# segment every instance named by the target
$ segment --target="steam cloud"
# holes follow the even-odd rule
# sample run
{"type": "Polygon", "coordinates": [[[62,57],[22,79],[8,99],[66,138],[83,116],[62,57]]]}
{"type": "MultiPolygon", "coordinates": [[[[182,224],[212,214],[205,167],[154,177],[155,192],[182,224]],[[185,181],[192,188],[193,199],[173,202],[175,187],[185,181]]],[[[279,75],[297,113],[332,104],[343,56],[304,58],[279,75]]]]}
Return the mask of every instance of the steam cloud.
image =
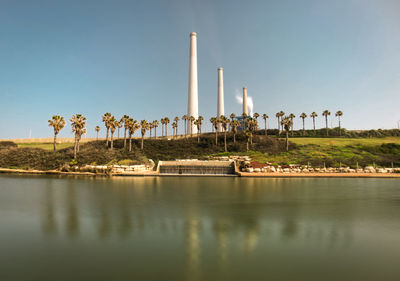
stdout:
{"type": "MultiPolygon", "coordinates": [[[[249,115],[252,116],[253,114],[253,106],[254,108],[253,100],[251,96],[248,96],[247,99],[247,104],[249,112],[249,115]]],[[[236,91],[236,95],[235,97],[238,104],[243,104],[243,97],[240,95],[238,90],[236,91]]]]}

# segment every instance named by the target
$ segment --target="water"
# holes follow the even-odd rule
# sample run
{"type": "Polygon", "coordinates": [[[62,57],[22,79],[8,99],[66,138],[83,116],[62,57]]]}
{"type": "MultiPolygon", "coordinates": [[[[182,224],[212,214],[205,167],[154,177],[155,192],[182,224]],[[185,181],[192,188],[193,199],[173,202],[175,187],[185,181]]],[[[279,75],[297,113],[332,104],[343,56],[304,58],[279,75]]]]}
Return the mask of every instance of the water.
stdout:
{"type": "Polygon", "coordinates": [[[179,177],[147,178],[66,178],[35,176],[14,176],[2,175],[0,179],[0,280],[41,280],[209,280],[363,280],[400,281],[400,181],[395,179],[288,179],[179,177]]]}

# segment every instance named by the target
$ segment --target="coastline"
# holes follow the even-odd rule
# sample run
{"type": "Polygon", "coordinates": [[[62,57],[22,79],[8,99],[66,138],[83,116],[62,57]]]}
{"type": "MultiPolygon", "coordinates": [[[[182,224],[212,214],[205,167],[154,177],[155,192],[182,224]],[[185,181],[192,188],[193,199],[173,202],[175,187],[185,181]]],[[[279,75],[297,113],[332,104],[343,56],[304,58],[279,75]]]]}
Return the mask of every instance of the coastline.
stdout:
{"type": "Polygon", "coordinates": [[[13,174],[36,175],[72,175],[76,176],[115,177],[127,177],[131,176],[136,177],[152,176],[171,177],[175,176],[180,177],[205,177],[203,176],[212,177],[242,177],[265,178],[393,178],[400,179],[400,173],[308,173],[259,173],[237,172],[231,175],[217,175],[207,174],[203,175],[187,174],[161,174],[156,171],[137,172],[121,173],[109,175],[89,172],[65,172],[54,170],[45,171],[37,170],[10,169],[8,168],[0,168],[0,174],[13,174]]]}

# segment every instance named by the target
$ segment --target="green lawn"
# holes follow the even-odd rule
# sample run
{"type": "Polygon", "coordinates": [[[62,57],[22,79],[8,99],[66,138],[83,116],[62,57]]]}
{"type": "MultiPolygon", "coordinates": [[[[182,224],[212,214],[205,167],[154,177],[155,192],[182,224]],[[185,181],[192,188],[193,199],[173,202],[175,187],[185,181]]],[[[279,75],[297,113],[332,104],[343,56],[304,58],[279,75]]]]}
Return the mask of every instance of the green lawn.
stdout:
{"type": "MultiPolygon", "coordinates": [[[[18,143],[18,147],[40,148],[47,150],[53,150],[53,143],[18,143]]],[[[74,145],[74,143],[62,143],[56,145],[57,149],[60,149],[69,147],[74,145]]]]}
{"type": "Polygon", "coordinates": [[[290,138],[289,140],[294,143],[301,145],[314,144],[322,146],[338,146],[355,145],[359,144],[362,145],[366,145],[373,146],[380,145],[384,143],[393,143],[400,144],[400,137],[388,137],[384,138],[290,138]]]}

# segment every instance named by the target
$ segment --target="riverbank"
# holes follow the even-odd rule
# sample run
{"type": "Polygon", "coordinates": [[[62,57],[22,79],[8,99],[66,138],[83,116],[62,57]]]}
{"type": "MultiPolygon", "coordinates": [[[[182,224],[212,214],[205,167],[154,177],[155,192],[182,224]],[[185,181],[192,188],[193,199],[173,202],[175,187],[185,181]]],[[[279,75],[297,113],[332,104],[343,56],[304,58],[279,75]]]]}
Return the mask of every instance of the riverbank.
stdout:
{"type": "Polygon", "coordinates": [[[232,175],[196,175],[184,174],[186,175],[172,174],[161,174],[156,171],[129,172],[113,174],[108,175],[88,172],[66,172],[54,170],[45,171],[35,170],[12,169],[0,168],[0,174],[13,174],[36,175],[63,175],[67,176],[70,175],[79,176],[112,177],[130,177],[128,176],[136,177],[151,176],[172,177],[170,176],[185,177],[191,176],[198,177],[216,177],[227,176],[232,177],[236,176],[241,177],[274,178],[400,178],[400,174],[394,173],[383,174],[379,173],[312,173],[308,174],[296,173],[258,173],[238,172],[232,175]]]}

